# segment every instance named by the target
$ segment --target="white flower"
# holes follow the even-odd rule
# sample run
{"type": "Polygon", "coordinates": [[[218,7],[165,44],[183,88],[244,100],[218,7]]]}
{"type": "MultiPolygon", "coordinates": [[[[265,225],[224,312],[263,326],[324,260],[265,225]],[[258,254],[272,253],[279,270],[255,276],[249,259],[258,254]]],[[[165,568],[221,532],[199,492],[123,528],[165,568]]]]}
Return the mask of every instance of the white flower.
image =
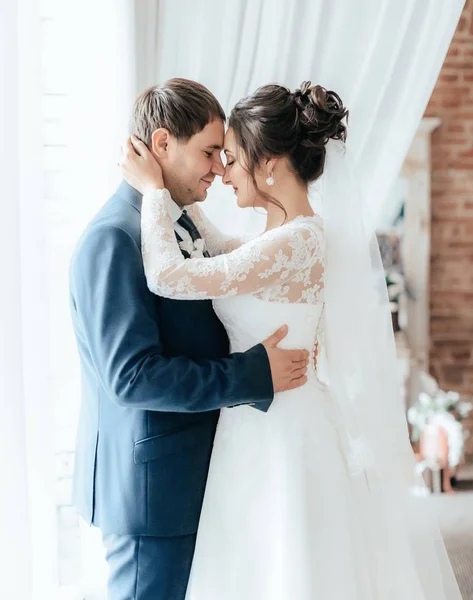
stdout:
{"type": "Polygon", "coordinates": [[[389,299],[392,300],[398,296],[403,290],[402,286],[398,284],[393,284],[388,287],[388,291],[389,299]]]}
{"type": "Polygon", "coordinates": [[[435,399],[436,401],[436,406],[440,408],[445,409],[448,404],[450,403],[447,395],[446,393],[440,390],[439,391],[435,399]]]}
{"type": "Polygon", "coordinates": [[[423,392],[419,394],[419,402],[421,406],[426,407],[430,406],[432,402],[432,400],[430,396],[426,393],[423,392]]]}
{"type": "Polygon", "coordinates": [[[457,404],[456,408],[460,415],[462,419],[466,418],[471,410],[473,409],[473,404],[469,402],[466,402],[462,401],[457,404]]]}
{"type": "Polygon", "coordinates": [[[404,280],[403,276],[398,272],[393,270],[389,272],[389,277],[391,281],[394,284],[402,284],[404,280]]]}
{"type": "Polygon", "coordinates": [[[417,408],[414,406],[412,406],[408,409],[407,414],[408,422],[413,425],[417,423],[419,416],[417,408]]]}
{"type": "Polygon", "coordinates": [[[200,252],[203,253],[205,249],[205,243],[204,239],[200,238],[194,241],[194,246],[195,250],[200,252]]]}
{"type": "Polygon", "coordinates": [[[179,242],[179,247],[185,252],[189,254],[191,254],[194,250],[194,243],[190,240],[183,240],[179,242]]]}
{"type": "Polygon", "coordinates": [[[189,254],[191,258],[204,258],[203,253],[205,249],[205,241],[201,238],[191,241],[193,240],[184,240],[179,243],[179,247],[184,251],[189,254]]]}
{"type": "Polygon", "coordinates": [[[458,402],[460,398],[460,394],[458,392],[452,391],[448,391],[446,394],[447,399],[451,402],[455,402],[454,403],[458,402]]]}

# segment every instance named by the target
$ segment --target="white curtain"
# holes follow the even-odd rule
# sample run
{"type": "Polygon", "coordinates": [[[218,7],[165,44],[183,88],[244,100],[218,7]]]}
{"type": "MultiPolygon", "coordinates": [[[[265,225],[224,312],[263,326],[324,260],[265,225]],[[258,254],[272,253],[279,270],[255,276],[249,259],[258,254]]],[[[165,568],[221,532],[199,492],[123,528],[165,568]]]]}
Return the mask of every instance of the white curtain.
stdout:
{"type": "Polygon", "coordinates": [[[18,301],[20,293],[20,279],[18,263],[20,249],[18,228],[19,224],[18,200],[19,194],[18,169],[18,133],[17,128],[18,110],[17,75],[18,57],[10,48],[17,48],[18,43],[16,26],[18,14],[16,5],[3,0],[0,11],[0,83],[2,92],[0,96],[0,120],[2,201],[3,231],[0,237],[0,258],[3,284],[0,296],[0,397],[2,417],[0,421],[0,477],[2,484],[2,492],[0,496],[0,560],[2,564],[2,582],[6,595],[13,598],[30,597],[31,572],[26,465],[26,446],[24,410],[22,390],[21,343],[19,332],[21,328],[21,313],[18,301]]]}
{"type": "MultiPolygon", "coordinates": [[[[432,92],[463,7],[465,0],[357,0],[237,0],[233,2],[218,0],[118,0],[106,0],[98,5],[86,0],[72,9],[76,49],[74,66],[82,70],[79,78],[75,67],[73,84],[76,162],[78,173],[84,174],[83,166],[88,165],[86,176],[79,177],[77,195],[95,208],[118,181],[115,157],[127,128],[133,97],[145,87],[174,76],[188,77],[204,83],[215,93],[227,112],[241,98],[265,83],[278,82],[295,89],[303,80],[310,80],[338,92],[350,110],[350,136],[352,145],[358,148],[357,169],[364,195],[364,213],[368,226],[375,227],[385,209],[384,205],[432,92]]],[[[220,226],[244,229],[258,227],[264,219],[253,211],[238,211],[231,191],[218,182],[210,191],[206,208],[220,226]]]]}
{"type": "Polygon", "coordinates": [[[46,291],[42,189],[40,153],[40,74],[39,17],[35,0],[0,1],[0,167],[2,222],[2,234],[0,238],[0,268],[2,275],[2,292],[0,296],[0,465],[0,585],[3,597],[19,600],[53,597],[57,580],[54,493],[53,418],[47,382],[49,373],[48,350],[48,305],[46,291]]]}
{"type": "MultiPolygon", "coordinates": [[[[68,44],[64,50],[68,55],[68,97],[67,132],[69,156],[68,168],[71,185],[71,213],[74,217],[75,232],[79,232],[112,192],[120,177],[116,164],[119,156],[119,149],[127,134],[129,117],[136,90],[134,19],[135,14],[132,0],[82,0],[69,5],[65,22],[68,44]]],[[[148,2],[140,0],[135,7],[148,7],[148,2]]]]}
{"type": "MultiPolygon", "coordinates": [[[[464,4],[464,0],[357,0],[264,0],[225,2],[218,0],[175,0],[171,3],[158,1],[134,4],[141,20],[148,23],[147,33],[160,41],[152,53],[146,52],[152,45],[142,45],[138,63],[147,64],[145,86],[174,76],[190,77],[206,84],[217,96],[227,112],[241,98],[265,83],[278,82],[295,89],[305,79],[337,91],[351,112],[349,133],[352,143],[358,150],[356,166],[364,196],[366,223],[375,228],[383,211],[383,204],[397,175],[434,87],[464,4]]],[[[233,226],[235,219],[244,227],[250,227],[259,219],[249,213],[243,217],[235,207],[230,193],[214,185],[207,205],[215,219],[223,226],[233,226]]]]}

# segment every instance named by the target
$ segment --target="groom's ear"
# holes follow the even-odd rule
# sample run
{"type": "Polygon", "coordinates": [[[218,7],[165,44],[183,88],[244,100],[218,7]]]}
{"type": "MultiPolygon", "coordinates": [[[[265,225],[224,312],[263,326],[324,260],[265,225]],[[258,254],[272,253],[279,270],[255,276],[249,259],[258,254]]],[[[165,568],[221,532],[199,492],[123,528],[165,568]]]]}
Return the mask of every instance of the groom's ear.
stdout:
{"type": "Polygon", "coordinates": [[[161,128],[154,131],[151,138],[152,144],[152,150],[155,155],[159,158],[164,158],[167,154],[170,135],[168,130],[164,128],[161,128]]]}

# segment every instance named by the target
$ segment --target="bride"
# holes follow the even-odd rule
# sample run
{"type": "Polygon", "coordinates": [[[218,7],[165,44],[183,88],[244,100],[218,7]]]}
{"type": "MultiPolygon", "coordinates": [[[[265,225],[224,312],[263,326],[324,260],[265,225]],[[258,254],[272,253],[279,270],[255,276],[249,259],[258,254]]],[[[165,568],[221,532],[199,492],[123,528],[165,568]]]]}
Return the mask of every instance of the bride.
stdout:
{"type": "Polygon", "coordinates": [[[202,233],[211,257],[203,257],[203,243],[196,244],[190,260],[184,259],[174,234],[169,208],[171,197],[163,185],[161,169],[144,144],[132,138],[134,152],[127,152],[122,167],[125,179],[144,194],[142,210],[142,251],[149,290],[161,296],[179,299],[213,299],[216,313],[226,327],[233,352],[245,351],[284,322],[290,327],[285,345],[310,349],[318,344],[318,359],[311,366],[306,386],[277,395],[268,414],[244,406],[221,410],[187,595],[188,600],[453,600],[461,597],[423,487],[416,479],[396,373],[393,337],[377,247],[366,238],[346,141],[348,112],[337,94],[306,82],[295,93],[279,85],[266,85],[233,107],[224,146],[227,161],[223,183],[233,186],[239,208],[261,206],[267,211],[266,231],[248,243],[222,235],[195,204],[187,212],[202,233]],[[309,184],[321,183],[323,219],[309,197],[309,184]]]}

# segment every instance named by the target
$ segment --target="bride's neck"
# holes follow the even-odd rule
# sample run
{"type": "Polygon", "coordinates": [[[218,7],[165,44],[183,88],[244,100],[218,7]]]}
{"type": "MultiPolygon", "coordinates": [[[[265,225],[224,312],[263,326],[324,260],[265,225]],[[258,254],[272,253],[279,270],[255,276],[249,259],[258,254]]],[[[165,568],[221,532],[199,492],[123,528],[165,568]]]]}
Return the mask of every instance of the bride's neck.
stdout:
{"type": "Polygon", "coordinates": [[[314,212],[311,207],[308,196],[307,188],[302,184],[290,182],[286,183],[277,184],[270,191],[271,196],[283,206],[287,214],[286,218],[280,207],[268,202],[265,207],[267,211],[267,218],[265,232],[280,226],[285,222],[290,221],[299,216],[313,216],[314,212]]]}

